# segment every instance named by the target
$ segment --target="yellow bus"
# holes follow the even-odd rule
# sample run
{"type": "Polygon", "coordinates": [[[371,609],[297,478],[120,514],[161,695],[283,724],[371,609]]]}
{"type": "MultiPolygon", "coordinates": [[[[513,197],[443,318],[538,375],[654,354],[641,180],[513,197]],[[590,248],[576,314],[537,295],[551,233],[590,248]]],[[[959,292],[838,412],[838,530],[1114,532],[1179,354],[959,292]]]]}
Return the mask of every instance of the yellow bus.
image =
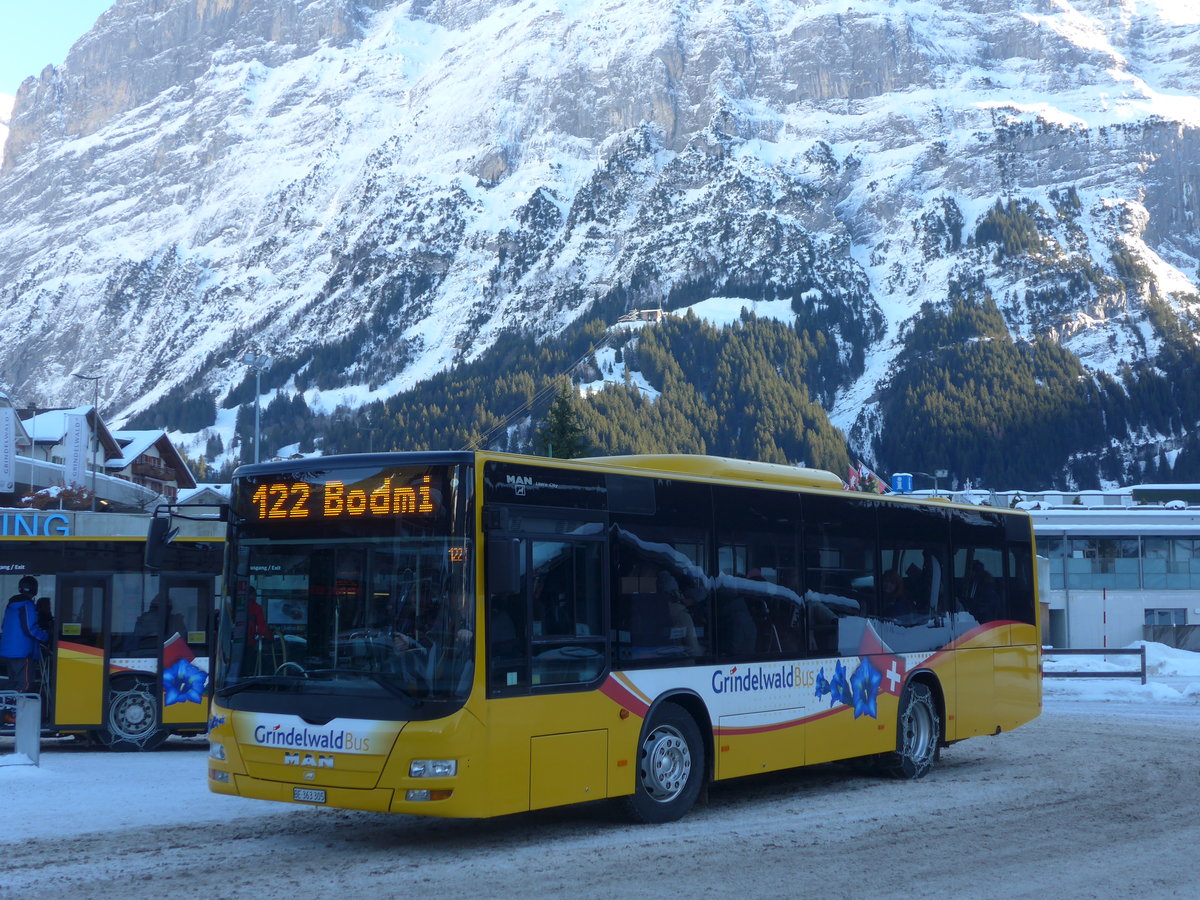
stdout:
{"type": "Polygon", "coordinates": [[[1013,729],[1038,715],[1042,703],[1033,539],[1029,516],[1015,511],[847,492],[830,472],[701,456],[629,456],[565,461],[486,452],[354,455],[246,466],[235,473],[210,743],[209,786],[215,792],[262,799],[434,816],[483,817],[616,797],[639,822],[670,822],[689,810],[707,781],[857,757],[901,777],[922,777],[949,743],[1013,729]]]}
{"type": "Polygon", "coordinates": [[[33,578],[40,617],[50,639],[31,668],[31,685],[23,686],[0,677],[0,690],[31,690],[41,695],[43,735],[75,734],[115,750],[150,750],[160,745],[170,734],[203,735],[208,726],[209,662],[213,601],[224,562],[225,524],[216,520],[190,522],[166,545],[156,533],[147,568],[149,522],[170,523],[170,519],[131,514],[58,510],[0,510],[0,603],[17,594],[23,580],[33,578]]]}

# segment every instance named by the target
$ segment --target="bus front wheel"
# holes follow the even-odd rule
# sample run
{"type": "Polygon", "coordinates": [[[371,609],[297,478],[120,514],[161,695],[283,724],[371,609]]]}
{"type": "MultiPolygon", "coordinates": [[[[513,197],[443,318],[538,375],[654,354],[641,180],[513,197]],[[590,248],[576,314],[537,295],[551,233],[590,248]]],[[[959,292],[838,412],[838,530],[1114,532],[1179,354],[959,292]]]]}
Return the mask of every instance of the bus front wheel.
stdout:
{"type": "Polygon", "coordinates": [[[115,751],[141,751],[155,749],[167,739],[169,733],[162,729],[154,682],[139,679],[112,685],[101,738],[108,748],[115,751]]]}
{"type": "Polygon", "coordinates": [[[694,804],[702,787],[705,769],[705,748],[699,729],[691,715],[675,703],[664,703],[646,720],[638,746],[636,784],[634,793],[624,799],[626,812],[636,822],[654,824],[676,821],[688,812],[694,804]]]}
{"type": "Polygon", "coordinates": [[[887,755],[885,766],[887,772],[897,778],[918,779],[927,774],[938,757],[940,737],[940,719],[936,702],[929,687],[922,682],[912,682],[904,689],[899,706],[897,744],[897,751],[887,755]]]}

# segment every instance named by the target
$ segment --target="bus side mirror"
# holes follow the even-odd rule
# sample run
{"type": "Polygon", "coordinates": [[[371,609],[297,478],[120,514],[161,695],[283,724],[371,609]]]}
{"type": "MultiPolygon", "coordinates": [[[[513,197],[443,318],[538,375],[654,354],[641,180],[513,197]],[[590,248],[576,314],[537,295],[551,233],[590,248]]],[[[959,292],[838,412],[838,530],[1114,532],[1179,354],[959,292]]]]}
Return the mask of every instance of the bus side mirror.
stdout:
{"type": "Polygon", "coordinates": [[[146,541],[144,566],[149,569],[160,569],[166,546],[178,535],[178,528],[171,528],[171,521],[169,517],[156,517],[150,520],[146,541]]]}
{"type": "Polygon", "coordinates": [[[487,591],[491,596],[513,594],[521,591],[521,556],[522,542],[518,539],[490,539],[487,545],[485,578],[487,591]]]}

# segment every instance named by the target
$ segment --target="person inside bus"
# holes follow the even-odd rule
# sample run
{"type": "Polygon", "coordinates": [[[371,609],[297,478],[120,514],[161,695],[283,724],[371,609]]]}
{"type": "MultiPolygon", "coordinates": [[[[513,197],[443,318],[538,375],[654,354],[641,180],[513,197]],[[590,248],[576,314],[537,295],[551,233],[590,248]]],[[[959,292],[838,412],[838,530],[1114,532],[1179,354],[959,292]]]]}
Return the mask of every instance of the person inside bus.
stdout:
{"type": "Polygon", "coordinates": [[[250,641],[270,640],[273,634],[268,627],[263,609],[258,600],[256,588],[249,585],[247,599],[247,636],[250,641]]]}
{"type": "Polygon", "coordinates": [[[245,671],[252,671],[259,674],[275,670],[284,660],[282,645],[277,647],[274,641],[274,635],[267,623],[266,616],[255,587],[251,584],[247,589],[247,601],[245,623],[245,671]]]}
{"type": "Polygon", "coordinates": [[[731,658],[748,657],[755,652],[757,645],[757,626],[751,614],[745,597],[740,593],[727,588],[717,593],[717,630],[718,651],[722,656],[731,658]]]}
{"type": "Polygon", "coordinates": [[[689,610],[686,597],[674,576],[665,569],[659,572],[657,578],[657,590],[660,600],[667,605],[673,642],[683,649],[687,656],[702,656],[703,650],[697,638],[695,623],[689,610]]]}
{"type": "Polygon", "coordinates": [[[971,564],[971,574],[967,592],[967,608],[980,623],[999,618],[998,601],[998,591],[994,577],[987,570],[982,560],[975,558],[971,564]]]}
{"type": "Polygon", "coordinates": [[[37,610],[34,598],[38,589],[38,582],[31,576],[24,576],[19,581],[17,594],[9,599],[0,628],[0,659],[7,660],[8,674],[14,690],[23,693],[31,692],[34,685],[34,668],[41,658],[43,645],[49,641],[49,633],[40,627],[37,620],[37,610]]]}
{"type": "Polygon", "coordinates": [[[182,615],[174,612],[169,599],[165,600],[167,617],[165,633],[160,633],[161,612],[164,602],[162,595],[158,594],[151,600],[149,608],[139,616],[135,624],[133,636],[133,646],[135,651],[141,653],[156,652],[162,644],[176,634],[186,641],[188,631],[182,615]]]}
{"type": "Polygon", "coordinates": [[[911,598],[914,610],[934,617],[940,608],[942,566],[939,559],[930,549],[924,549],[923,554],[922,565],[918,568],[915,563],[910,565],[906,571],[906,589],[911,598]]]}
{"type": "Polygon", "coordinates": [[[883,617],[892,620],[898,620],[911,619],[916,610],[916,604],[906,587],[904,580],[896,570],[892,569],[884,573],[881,579],[881,598],[883,617]]]}
{"type": "Polygon", "coordinates": [[[790,655],[799,655],[805,652],[807,647],[804,602],[802,594],[799,572],[788,565],[775,570],[770,582],[778,586],[766,598],[768,609],[769,646],[776,651],[790,655]]]}

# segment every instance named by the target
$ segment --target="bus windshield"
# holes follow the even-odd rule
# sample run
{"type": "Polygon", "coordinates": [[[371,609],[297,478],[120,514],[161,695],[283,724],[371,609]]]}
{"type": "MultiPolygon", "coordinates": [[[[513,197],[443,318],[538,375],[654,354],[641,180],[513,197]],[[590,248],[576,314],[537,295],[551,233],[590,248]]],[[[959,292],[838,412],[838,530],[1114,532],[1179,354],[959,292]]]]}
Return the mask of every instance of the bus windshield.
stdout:
{"type": "Polygon", "coordinates": [[[329,471],[271,471],[240,476],[234,484],[230,584],[220,635],[221,661],[218,690],[227,706],[327,718],[337,716],[403,719],[445,714],[446,706],[464,702],[471,684],[475,626],[470,570],[469,479],[460,466],[364,466],[360,469],[329,471]]]}

